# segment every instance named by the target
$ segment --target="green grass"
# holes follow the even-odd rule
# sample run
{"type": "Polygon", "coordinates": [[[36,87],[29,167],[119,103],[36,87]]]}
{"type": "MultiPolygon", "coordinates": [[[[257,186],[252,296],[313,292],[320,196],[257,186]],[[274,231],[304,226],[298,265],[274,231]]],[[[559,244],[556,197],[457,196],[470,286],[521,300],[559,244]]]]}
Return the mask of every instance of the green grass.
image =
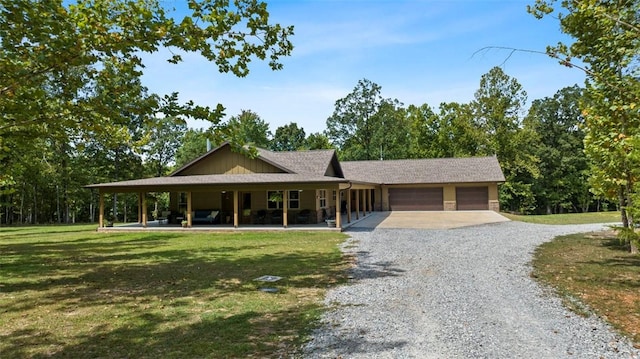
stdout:
{"type": "Polygon", "coordinates": [[[580,234],[559,237],[539,247],[536,251],[533,262],[534,269],[532,276],[553,287],[564,298],[566,306],[582,315],[589,315],[592,311],[610,323],[621,332],[627,335],[640,347],[640,302],[638,298],[640,291],[640,256],[629,253],[625,246],[621,246],[615,236],[614,231],[600,233],[580,234]]]}
{"type": "Polygon", "coordinates": [[[97,233],[94,226],[0,227],[0,357],[148,358],[229,357],[279,357],[294,352],[304,340],[322,311],[321,300],[328,288],[344,280],[343,273],[348,263],[336,246],[346,238],[343,234],[330,232],[208,233],[97,233]],[[280,289],[276,295],[257,290],[265,285],[252,280],[266,274],[284,277],[282,281],[269,285],[280,289]]]}
{"type": "Polygon", "coordinates": [[[619,212],[599,212],[577,213],[556,214],[546,215],[518,215],[506,213],[502,213],[500,214],[514,221],[518,221],[531,223],[557,225],[581,224],[600,223],[616,223],[621,221],[619,212]]]}

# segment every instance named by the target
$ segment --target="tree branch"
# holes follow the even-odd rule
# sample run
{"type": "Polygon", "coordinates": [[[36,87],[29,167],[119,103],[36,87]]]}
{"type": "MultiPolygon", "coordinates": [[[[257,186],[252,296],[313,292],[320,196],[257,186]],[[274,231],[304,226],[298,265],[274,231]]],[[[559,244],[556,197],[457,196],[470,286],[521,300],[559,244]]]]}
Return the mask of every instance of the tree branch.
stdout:
{"type": "Polygon", "coordinates": [[[473,58],[476,55],[482,52],[486,52],[490,50],[505,50],[510,52],[500,65],[500,66],[504,65],[512,56],[516,52],[530,53],[544,55],[548,56],[555,59],[559,60],[560,64],[570,68],[574,68],[578,69],[582,71],[590,77],[599,81],[611,87],[621,90],[624,90],[616,85],[612,84],[605,80],[596,73],[583,66],[578,65],[572,62],[570,58],[561,59],[556,53],[552,53],[545,51],[533,50],[499,46],[488,46],[480,49],[474,52],[471,57],[473,58]]]}

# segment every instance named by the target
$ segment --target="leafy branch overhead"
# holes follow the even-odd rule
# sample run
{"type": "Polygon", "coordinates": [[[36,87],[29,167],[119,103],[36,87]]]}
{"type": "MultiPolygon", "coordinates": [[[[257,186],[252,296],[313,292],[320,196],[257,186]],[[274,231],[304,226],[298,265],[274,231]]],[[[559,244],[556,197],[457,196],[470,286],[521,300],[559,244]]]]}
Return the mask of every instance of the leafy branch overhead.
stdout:
{"type": "Polygon", "coordinates": [[[556,7],[558,1],[536,0],[535,4],[527,9],[536,17],[557,16],[563,32],[573,37],[574,41],[571,45],[560,43],[547,49],[548,54],[571,61],[574,57],[585,63],[588,75],[585,99],[582,104],[582,114],[585,119],[585,152],[590,162],[592,173],[590,183],[594,192],[618,202],[622,217],[623,227],[634,228],[635,219],[640,213],[640,186],[638,182],[640,163],[639,147],[640,143],[640,83],[639,79],[640,29],[639,21],[640,1],[630,0],[612,2],[606,1],[563,1],[556,7]]]}
{"type": "MultiPolygon", "coordinates": [[[[41,134],[56,130],[75,129],[96,131],[105,125],[131,114],[148,116],[158,110],[161,99],[158,95],[149,94],[139,81],[144,69],[143,56],[167,48],[174,54],[167,60],[174,63],[182,61],[180,53],[195,51],[214,64],[219,72],[230,72],[241,78],[249,73],[249,63],[255,58],[262,60],[268,59],[270,67],[275,70],[281,69],[280,57],[289,55],[293,48],[289,38],[293,33],[293,28],[270,23],[266,4],[255,0],[238,0],[233,2],[218,0],[188,0],[188,15],[177,20],[161,0],[79,0],[73,3],[52,0],[46,1],[0,0],[0,109],[3,114],[0,124],[0,134],[31,131],[41,134]],[[102,106],[108,100],[120,97],[120,102],[102,106]]],[[[221,107],[211,110],[188,103],[184,108],[173,109],[217,123],[222,115],[221,107]]]]}

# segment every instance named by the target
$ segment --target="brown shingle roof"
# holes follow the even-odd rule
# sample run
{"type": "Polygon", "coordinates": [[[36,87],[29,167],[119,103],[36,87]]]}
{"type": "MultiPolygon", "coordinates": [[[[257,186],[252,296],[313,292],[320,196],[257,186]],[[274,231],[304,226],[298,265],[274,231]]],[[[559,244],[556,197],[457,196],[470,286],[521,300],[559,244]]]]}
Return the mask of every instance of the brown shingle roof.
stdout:
{"type": "Polygon", "coordinates": [[[410,184],[423,183],[427,184],[446,183],[492,182],[504,182],[505,178],[496,157],[471,157],[469,158],[450,158],[372,161],[345,161],[340,163],[346,179],[354,181],[382,184],[410,184]]]}
{"type": "Polygon", "coordinates": [[[302,174],[307,174],[319,176],[324,176],[335,155],[335,150],[319,150],[274,152],[264,149],[258,149],[259,157],[276,164],[295,173],[302,174]]]}
{"type": "MultiPolygon", "coordinates": [[[[336,168],[337,176],[342,178],[342,172],[338,163],[335,150],[326,150],[290,151],[276,152],[260,148],[256,148],[258,154],[258,158],[286,172],[293,173],[323,176],[327,173],[329,166],[333,163],[336,168]]],[[[230,146],[228,142],[222,144],[190,162],[173,172],[170,176],[175,176],[179,175],[186,169],[210,156],[212,156],[222,148],[230,146]]]]}
{"type": "Polygon", "coordinates": [[[263,173],[261,174],[226,174],[159,177],[97,184],[85,186],[89,188],[95,187],[106,188],[133,187],[145,187],[149,186],[160,187],[162,186],[173,187],[184,185],[210,185],[241,184],[265,184],[288,183],[331,183],[348,182],[342,178],[322,176],[314,176],[307,174],[273,173],[263,173]]]}
{"type": "Polygon", "coordinates": [[[258,157],[289,173],[222,174],[178,176],[182,170],[207,157],[212,155],[221,148],[230,145],[226,143],[191,162],[169,176],[90,185],[89,188],[126,188],[149,187],[170,189],[186,185],[201,185],[303,183],[335,183],[351,181],[375,184],[421,184],[488,182],[504,182],[505,178],[496,157],[449,158],[378,161],[352,161],[338,162],[335,150],[326,150],[275,152],[258,148],[258,157]],[[327,175],[331,165],[335,171],[335,176],[327,175]]]}

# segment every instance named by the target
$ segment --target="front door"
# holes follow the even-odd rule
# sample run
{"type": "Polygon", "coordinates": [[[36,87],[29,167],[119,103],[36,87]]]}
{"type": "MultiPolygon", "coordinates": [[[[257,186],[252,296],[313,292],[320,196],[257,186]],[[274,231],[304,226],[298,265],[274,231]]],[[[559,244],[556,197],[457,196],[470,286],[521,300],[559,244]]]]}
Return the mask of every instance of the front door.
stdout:
{"type": "Polygon", "coordinates": [[[239,209],[240,211],[241,219],[240,219],[242,224],[251,224],[251,217],[252,213],[251,202],[251,192],[241,192],[239,197],[240,199],[239,209]]]}
{"type": "Polygon", "coordinates": [[[234,210],[233,199],[233,191],[225,191],[221,193],[221,223],[226,224],[231,224],[233,221],[233,214],[234,210]]]}

